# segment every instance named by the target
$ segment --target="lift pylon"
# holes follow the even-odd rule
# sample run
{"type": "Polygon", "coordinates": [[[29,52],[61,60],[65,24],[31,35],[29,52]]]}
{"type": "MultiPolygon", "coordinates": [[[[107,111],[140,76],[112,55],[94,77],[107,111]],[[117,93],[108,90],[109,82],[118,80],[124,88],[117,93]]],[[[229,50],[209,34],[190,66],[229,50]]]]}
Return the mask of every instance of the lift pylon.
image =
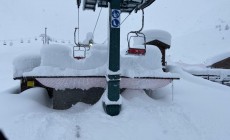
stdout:
{"type": "Polygon", "coordinates": [[[109,65],[107,75],[107,88],[104,102],[103,103],[104,109],[106,113],[112,116],[118,115],[120,111],[121,107],[120,86],[120,33],[120,16],[122,12],[130,13],[135,10],[136,13],[137,11],[145,8],[152,4],[155,0],[84,0],[83,3],[83,9],[86,10],[91,10],[95,11],[96,5],[99,7],[108,7],[109,9],[109,61],[109,65]]]}

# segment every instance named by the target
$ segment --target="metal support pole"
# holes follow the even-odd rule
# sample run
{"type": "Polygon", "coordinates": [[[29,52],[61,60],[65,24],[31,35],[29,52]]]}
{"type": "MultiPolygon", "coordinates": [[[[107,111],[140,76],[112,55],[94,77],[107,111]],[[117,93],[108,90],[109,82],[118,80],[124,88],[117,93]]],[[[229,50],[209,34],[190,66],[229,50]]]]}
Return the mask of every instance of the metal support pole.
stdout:
{"type": "Polygon", "coordinates": [[[45,26],[45,36],[44,41],[45,39],[44,43],[45,42],[44,44],[47,44],[47,28],[45,26]]]}
{"type": "Polygon", "coordinates": [[[107,79],[108,88],[107,91],[107,98],[109,102],[104,102],[104,108],[106,113],[112,116],[118,115],[120,111],[121,107],[120,98],[120,53],[120,13],[121,15],[120,6],[121,0],[110,0],[109,13],[109,39],[109,69],[107,79]]]}

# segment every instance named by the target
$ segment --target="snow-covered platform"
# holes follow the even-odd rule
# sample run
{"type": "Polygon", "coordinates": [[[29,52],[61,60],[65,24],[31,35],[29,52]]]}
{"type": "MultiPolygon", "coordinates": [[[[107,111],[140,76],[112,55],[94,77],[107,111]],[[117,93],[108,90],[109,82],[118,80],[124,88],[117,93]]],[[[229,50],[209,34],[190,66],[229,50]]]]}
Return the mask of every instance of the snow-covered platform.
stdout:
{"type": "MultiPolygon", "coordinates": [[[[67,88],[70,89],[80,88],[81,89],[88,89],[94,87],[99,87],[106,88],[107,84],[106,77],[100,76],[76,76],[70,77],[66,76],[62,77],[54,77],[50,76],[46,77],[40,76],[37,76],[33,77],[28,77],[14,78],[17,79],[24,79],[22,78],[31,79],[35,79],[43,85],[47,87],[53,88],[59,90],[63,90],[67,88]]],[[[165,78],[159,77],[137,77],[133,78],[125,77],[122,76],[120,80],[120,88],[135,89],[157,89],[165,86],[172,82],[172,80],[178,79],[179,78],[173,77],[163,77],[165,78]]]]}
{"type": "Polygon", "coordinates": [[[182,69],[189,73],[195,76],[197,76],[211,81],[219,83],[230,86],[230,71],[229,69],[213,68],[207,67],[210,65],[206,65],[207,63],[205,64],[179,64],[180,66],[184,68],[182,69]]]}
{"type": "MultiPolygon", "coordinates": [[[[87,56],[85,59],[79,60],[73,58],[72,53],[71,47],[60,45],[50,45],[44,46],[41,50],[41,55],[39,56],[25,55],[17,58],[14,62],[14,79],[35,79],[43,85],[50,88],[59,89],[76,89],[74,88],[88,89],[92,87],[101,87],[105,88],[107,84],[107,80],[106,75],[113,73],[108,70],[108,47],[105,45],[95,45],[87,52],[87,56]]],[[[165,72],[162,70],[161,59],[161,53],[159,49],[155,46],[147,45],[147,51],[146,55],[142,56],[132,56],[123,54],[120,58],[120,70],[115,74],[119,74],[121,76],[120,81],[120,88],[139,89],[156,89],[165,86],[170,83],[175,79],[179,79],[178,76],[169,72],[165,72]]]]}

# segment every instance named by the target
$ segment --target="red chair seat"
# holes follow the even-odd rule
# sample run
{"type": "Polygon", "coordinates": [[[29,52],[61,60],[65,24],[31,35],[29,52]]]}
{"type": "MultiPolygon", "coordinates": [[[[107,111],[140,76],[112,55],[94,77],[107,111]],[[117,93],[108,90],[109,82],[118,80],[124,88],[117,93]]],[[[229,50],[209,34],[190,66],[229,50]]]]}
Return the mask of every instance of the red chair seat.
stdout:
{"type": "Polygon", "coordinates": [[[127,52],[128,54],[141,55],[145,55],[146,51],[145,49],[135,48],[129,48],[127,52]]]}

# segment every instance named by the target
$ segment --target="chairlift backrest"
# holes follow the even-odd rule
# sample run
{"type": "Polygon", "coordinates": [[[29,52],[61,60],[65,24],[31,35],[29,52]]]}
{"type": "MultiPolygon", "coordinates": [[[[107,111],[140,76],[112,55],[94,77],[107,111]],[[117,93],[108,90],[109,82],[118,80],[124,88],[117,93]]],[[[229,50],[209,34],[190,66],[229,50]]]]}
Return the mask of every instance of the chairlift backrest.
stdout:
{"type": "Polygon", "coordinates": [[[81,47],[77,46],[74,46],[73,49],[73,57],[77,59],[84,59],[86,56],[86,48],[81,47]]]}
{"type": "Polygon", "coordinates": [[[127,34],[127,38],[128,46],[127,54],[138,55],[145,55],[146,51],[146,38],[145,34],[141,32],[144,26],[144,12],[142,8],[142,25],[140,30],[136,31],[132,31],[127,34]],[[143,38],[143,48],[139,48],[135,47],[136,46],[131,47],[131,39],[137,38],[135,37],[139,38],[143,38]]]}
{"type": "Polygon", "coordinates": [[[145,55],[146,51],[146,38],[144,34],[142,33],[133,32],[129,32],[127,36],[128,43],[128,47],[127,54],[138,55],[145,55]],[[139,45],[138,47],[134,45],[133,46],[132,48],[131,45],[131,39],[135,39],[133,38],[143,38],[143,45],[139,45]],[[142,47],[139,47],[140,46],[142,47]]]}
{"type": "MultiPolygon", "coordinates": [[[[78,28],[75,28],[74,35],[74,42],[76,46],[73,47],[73,57],[77,59],[84,59],[86,56],[86,51],[89,51],[90,49],[90,44],[83,44],[79,43],[79,39],[77,44],[76,39],[76,32],[78,28]]],[[[92,39],[91,41],[90,39],[89,43],[93,43],[92,39]]]]}

